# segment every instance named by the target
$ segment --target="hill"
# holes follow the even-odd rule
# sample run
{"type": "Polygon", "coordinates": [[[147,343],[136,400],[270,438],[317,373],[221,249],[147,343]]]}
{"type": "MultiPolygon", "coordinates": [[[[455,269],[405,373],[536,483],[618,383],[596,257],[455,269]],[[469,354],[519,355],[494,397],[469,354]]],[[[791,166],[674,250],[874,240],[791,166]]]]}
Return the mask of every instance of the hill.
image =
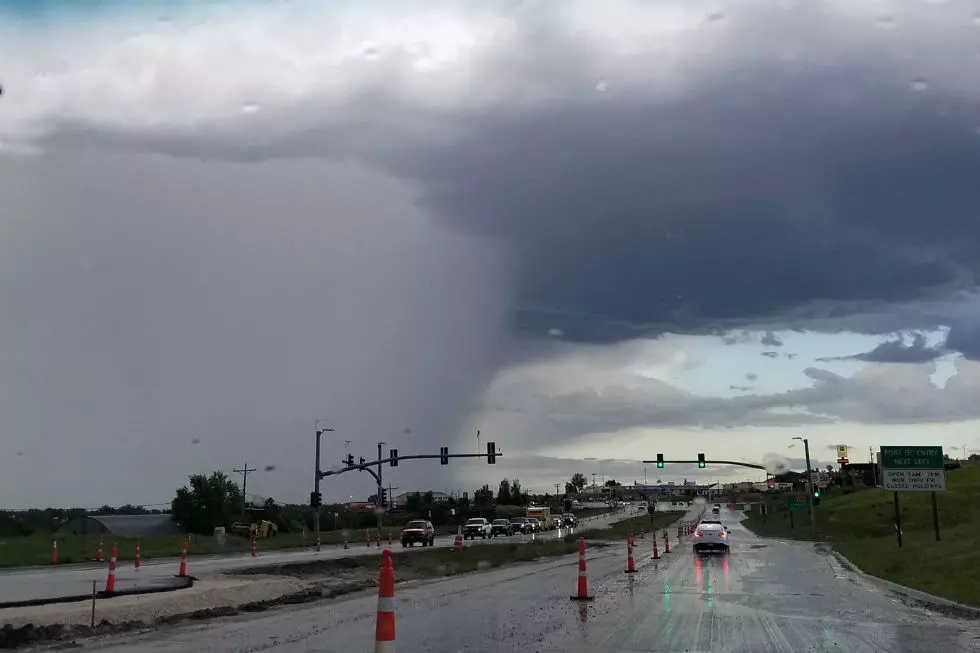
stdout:
{"type": "Polygon", "coordinates": [[[930,493],[900,493],[903,548],[898,548],[894,524],[892,493],[877,489],[835,489],[824,492],[817,510],[817,537],[812,537],[806,509],[796,511],[795,528],[790,528],[785,498],[768,499],[768,517],[764,522],[757,505],[743,524],[760,535],[825,541],[865,571],[879,577],[970,605],[980,606],[980,464],[947,472],[947,493],[937,495],[941,541],[935,541],[930,493]]]}

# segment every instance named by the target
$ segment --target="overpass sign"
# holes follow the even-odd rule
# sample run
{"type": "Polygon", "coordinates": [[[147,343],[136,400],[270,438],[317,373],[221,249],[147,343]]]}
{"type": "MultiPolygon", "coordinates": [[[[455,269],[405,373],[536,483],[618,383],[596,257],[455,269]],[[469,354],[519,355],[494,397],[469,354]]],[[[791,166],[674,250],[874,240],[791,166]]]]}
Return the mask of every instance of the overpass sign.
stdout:
{"type": "Polygon", "coordinates": [[[887,491],[946,492],[946,478],[942,446],[881,446],[882,488],[887,491]]]}

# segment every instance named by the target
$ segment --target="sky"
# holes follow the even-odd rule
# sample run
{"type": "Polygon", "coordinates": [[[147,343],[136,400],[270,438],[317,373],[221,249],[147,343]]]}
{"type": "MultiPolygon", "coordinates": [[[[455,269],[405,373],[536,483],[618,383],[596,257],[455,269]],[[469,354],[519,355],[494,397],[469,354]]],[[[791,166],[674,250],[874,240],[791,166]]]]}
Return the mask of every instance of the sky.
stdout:
{"type": "MultiPolygon", "coordinates": [[[[403,453],[470,452],[492,439],[503,454],[494,467],[477,461],[407,463],[384,474],[397,490],[472,490],[508,475],[541,492],[579,472],[621,480],[756,480],[763,475],[739,467],[670,465],[658,475],[641,461],[655,458],[763,461],[801,470],[805,436],[814,465],[832,464],[841,443],[861,462],[882,444],[940,444],[953,456],[980,452],[980,294],[976,285],[980,255],[980,5],[974,0],[680,1],[313,2],[308,0],[197,2],[0,2],[0,507],[167,503],[189,474],[254,466],[248,490],[283,501],[304,502],[312,488],[314,424],[325,420],[324,468],[350,453],[370,459],[379,440],[403,453]]],[[[366,497],[371,478],[356,472],[325,481],[324,501],[366,497]]]]}

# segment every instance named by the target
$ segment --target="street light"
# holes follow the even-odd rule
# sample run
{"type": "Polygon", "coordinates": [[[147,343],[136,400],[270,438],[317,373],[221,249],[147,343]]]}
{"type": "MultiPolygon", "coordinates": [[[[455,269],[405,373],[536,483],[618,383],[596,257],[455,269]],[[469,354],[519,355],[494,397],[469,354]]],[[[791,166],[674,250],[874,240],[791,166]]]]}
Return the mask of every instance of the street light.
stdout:
{"type": "MultiPolygon", "coordinates": [[[[314,491],[319,498],[321,475],[320,461],[321,439],[322,432],[334,432],[336,429],[329,427],[320,427],[326,420],[315,420],[315,427],[316,434],[315,441],[315,478],[314,491]]],[[[315,537],[319,538],[320,534],[320,506],[314,507],[314,525],[315,537]]]]}
{"type": "Polygon", "coordinates": [[[811,529],[815,535],[816,529],[814,503],[814,487],[812,479],[810,458],[808,444],[808,439],[798,436],[792,438],[804,442],[805,451],[806,467],[808,494],[808,499],[809,513],[811,524],[811,529]]]}

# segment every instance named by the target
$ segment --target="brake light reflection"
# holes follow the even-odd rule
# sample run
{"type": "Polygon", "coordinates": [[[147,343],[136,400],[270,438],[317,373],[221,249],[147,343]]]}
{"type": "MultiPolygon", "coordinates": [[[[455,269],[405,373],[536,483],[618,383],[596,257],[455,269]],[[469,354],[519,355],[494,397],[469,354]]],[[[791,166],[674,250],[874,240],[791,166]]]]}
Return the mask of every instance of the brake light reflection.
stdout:
{"type": "Polygon", "coordinates": [[[696,530],[694,534],[696,538],[697,537],[701,537],[702,535],[700,531],[698,530],[696,530]]]}

